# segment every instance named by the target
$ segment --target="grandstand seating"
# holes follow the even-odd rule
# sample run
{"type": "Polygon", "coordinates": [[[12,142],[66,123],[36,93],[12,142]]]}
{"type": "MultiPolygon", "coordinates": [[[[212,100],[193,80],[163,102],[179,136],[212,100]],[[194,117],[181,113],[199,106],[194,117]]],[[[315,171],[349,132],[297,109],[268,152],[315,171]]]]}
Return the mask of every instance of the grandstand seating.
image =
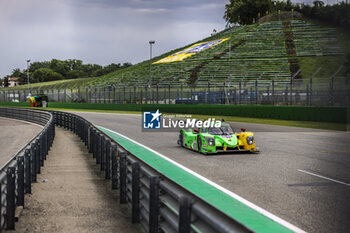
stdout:
{"type": "MultiPolygon", "coordinates": [[[[284,34],[282,27],[282,22],[277,21],[245,26],[236,26],[225,30],[196,43],[214,40],[221,38],[229,38],[227,41],[207,49],[182,61],[160,64],[151,64],[152,80],[152,85],[167,86],[171,85],[172,87],[184,85],[199,86],[204,86],[209,84],[219,85],[225,83],[236,83],[242,80],[246,82],[254,82],[257,78],[260,82],[277,78],[279,82],[289,82],[292,75],[289,66],[284,34]]],[[[296,52],[296,57],[313,56],[337,55],[341,54],[341,50],[337,43],[332,30],[294,19],[291,23],[296,52]]],[[[150,84],[150,62],[152,63],[190,46],[190,45],[184,47],[152,59],[151,61],[145,61],[138,64],[92,80],[83,85],[107,85],[146,86],[150,84]]]]}
{"type": "Polygon", "coordinates": [[[297,56],[317,56],[338,55],[342,54],[341,48],[340,48],[336,39],[333,35],[334,35],[334,29],[325,28],[313,24],[307,23],[303,21],[298,21],[294,20],[292,23],[292,29],[294,38],[294,42],[296,47],[297,56]]]}

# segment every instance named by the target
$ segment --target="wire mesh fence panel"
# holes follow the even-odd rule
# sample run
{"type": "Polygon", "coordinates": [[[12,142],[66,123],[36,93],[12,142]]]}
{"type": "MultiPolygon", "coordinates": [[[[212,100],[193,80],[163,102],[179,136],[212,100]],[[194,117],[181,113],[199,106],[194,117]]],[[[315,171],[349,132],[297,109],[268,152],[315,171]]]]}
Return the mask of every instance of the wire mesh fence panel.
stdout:
{"type": "Polygon", "coordinates": [[[314,77],[293,80],[279,79],[276,74],[276,78],[267,80],[261,79],[249,79],[243,78],[235,80],[231,79],[226,79],[219,81],[208,80],[198,85],[188,85],[184,83],[157,85],[151,87],[148,85],[136,85],[130,86],[124,85],[92,86],[84,87],[66,88],[22,90],[0,90],[0,101],[17,102],[23,102],[27,101],[29,96],[41,94],[47,95],[50,102],[65,102],[121,104],[125,103],[146,104],[231,104],[237,105],[242,104],[283,105],[326,106],[349,106],[350,102],[350,80],[349,76],[343,76],[319,77],[315,80],[314,77]]]}

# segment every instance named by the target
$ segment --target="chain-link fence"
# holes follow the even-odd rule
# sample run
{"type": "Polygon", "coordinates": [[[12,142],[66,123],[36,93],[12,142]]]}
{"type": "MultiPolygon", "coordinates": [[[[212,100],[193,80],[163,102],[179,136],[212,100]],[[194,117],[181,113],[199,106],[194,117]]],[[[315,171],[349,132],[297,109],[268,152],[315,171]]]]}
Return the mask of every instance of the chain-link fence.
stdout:
{"type": "Polygon", "coordinates": [[[207,84],[195,87],[190,87],[184,84],[175,85],[135,86],[102,86],[52,89],[36,90],[0,90],[0,101],[6,101],[25,102],[30,94],[32,95],[43,94],[47,95],[50,102],[71,102],[94,103],[131,103],[144,104],[148,103],[171,104],[254,104],[277,105],[294,105],[317,106],[350,106],[350,77],[339,77],[333,76],[325,79],[320,78],[314,79],[312,77],[308,80],[262,80],[258,79],[254,80],[249,80],[241,79],[235,82],[231,82],[213,83],[209,81],[207,84]]]}

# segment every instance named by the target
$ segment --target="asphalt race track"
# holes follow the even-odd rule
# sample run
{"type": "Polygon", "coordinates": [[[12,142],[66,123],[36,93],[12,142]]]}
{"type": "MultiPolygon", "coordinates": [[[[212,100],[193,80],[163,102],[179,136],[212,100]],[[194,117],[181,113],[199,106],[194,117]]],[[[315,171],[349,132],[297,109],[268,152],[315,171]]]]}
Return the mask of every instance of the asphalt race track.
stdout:
{"type": "Polygon", "coordinates": [[[260,154],[224,154],[205,156],[177,146],[178,132],[141,132],[141,115],[74,112],[95,124],[113,130],[139,142],[161,153],[231,191],[298,227],[308,232],[350,232],[350,137],[349,133],[344,132],[277,126],[242,123],[231,123],[232,127],[237,131],[242,127],[255,132],[256,141],[261,151],[260,154]]]}
{"type": "Polygon", "coordinates": [[[0,117],[0,167],[10,159],[12,155],[13,155],[24,146],[37,134],[38,134],[42,127],[38,125],[22,121],[0,117]]]}

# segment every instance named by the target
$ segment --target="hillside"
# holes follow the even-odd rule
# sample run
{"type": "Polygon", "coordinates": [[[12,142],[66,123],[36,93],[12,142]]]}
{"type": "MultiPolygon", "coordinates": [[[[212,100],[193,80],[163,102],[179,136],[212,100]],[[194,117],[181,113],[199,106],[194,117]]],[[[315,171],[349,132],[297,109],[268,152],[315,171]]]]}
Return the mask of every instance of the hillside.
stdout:
{"type": "Polygon", "coordinates": [[[210,85],[221,85],[225,84],[236,85],[241,80],[248,82],[258,79],[260,83],[274,79],[278,82],[289,82],[294,73],[301,69],[300,73],[294,79],[308,80],[318,67],[323,67],[319,75],[328,79],[337,69],[340,65],[345,63],[345,56],[350,52],[348,48],[339,42],[336,30],[313,23],[300,20],[291,20],[289,21],[275,21],[245,26],[239,26],[227,29],[212,36],[170,52],[138,64],[100,77],[75,81],[55,82],[54,84],[44,83],[40,84],[42,89],[64,87],[66,86],[70,88],[79,86],[83,87],[94,86],[117,86],[144,87],[148,86],[150,81],[150,61],[152,74],[152,86],[183,86],[198,87],[210,85]],[[153,64],[158,61],[198,43],[213,41],[221,39],[228,39],[181,61],[153,64]]]}

